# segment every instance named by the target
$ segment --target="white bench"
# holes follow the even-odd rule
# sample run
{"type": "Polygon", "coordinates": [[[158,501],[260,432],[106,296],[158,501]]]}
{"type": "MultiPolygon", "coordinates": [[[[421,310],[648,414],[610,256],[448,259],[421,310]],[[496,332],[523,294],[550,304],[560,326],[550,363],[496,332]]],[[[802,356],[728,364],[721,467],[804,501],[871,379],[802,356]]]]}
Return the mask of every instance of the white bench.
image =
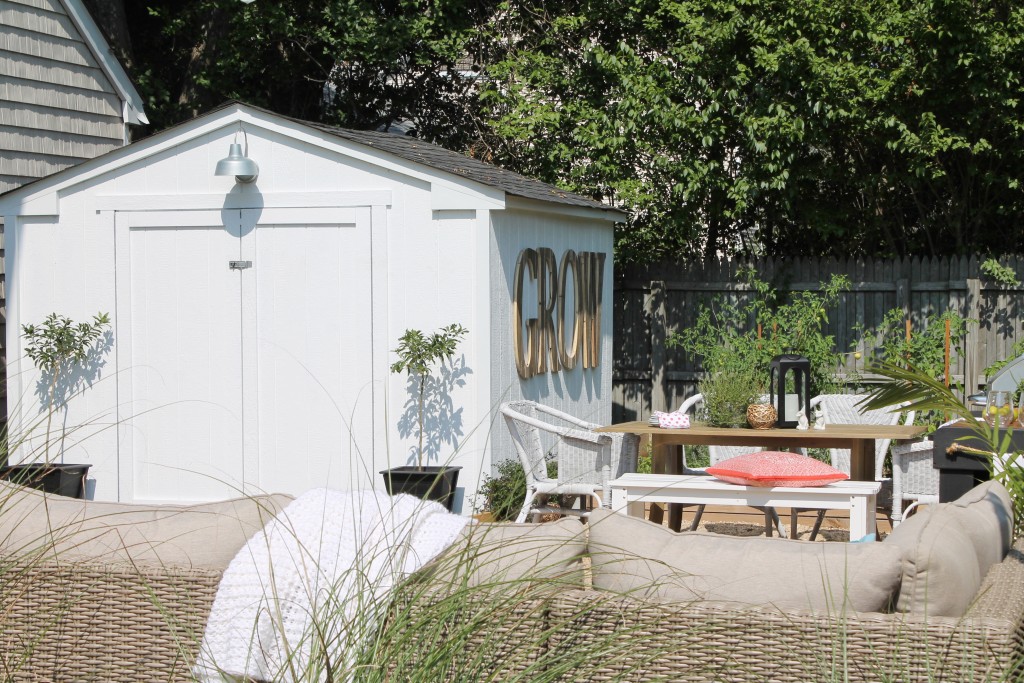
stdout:
{"type": "Polygon", "coordinates": [[[856,540],[876,532],[875,521],[876,498],[882,483],[875,481],[844,481],[820,487],[758,487],[729,484],[710,476],[630,473],[610,482],[613,510],[622,513],[632,510],[634,515],[642,516],[642,506],[631,505],[651,502],[662,503],[711,504],[729,506],[779,507],[809,509],[835,509],[850,511],[850,540],[856,540]]]}

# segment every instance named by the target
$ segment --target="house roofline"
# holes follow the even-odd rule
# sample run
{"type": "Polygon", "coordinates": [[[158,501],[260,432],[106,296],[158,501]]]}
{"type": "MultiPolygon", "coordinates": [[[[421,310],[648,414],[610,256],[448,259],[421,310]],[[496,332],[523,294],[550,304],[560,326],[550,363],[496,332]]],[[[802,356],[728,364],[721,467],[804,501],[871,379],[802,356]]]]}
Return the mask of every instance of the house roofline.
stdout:
{"type": "Polygon", "coordinates": [[[76,25],[81,33],[85,43],[110,80],[124,104],[122,115],[126,123],[139,125],[148,124],[142,99],[124,68],[113,54],[109,45],[95,21],[80,0],[60,0],[68,15],[76,25]]]}

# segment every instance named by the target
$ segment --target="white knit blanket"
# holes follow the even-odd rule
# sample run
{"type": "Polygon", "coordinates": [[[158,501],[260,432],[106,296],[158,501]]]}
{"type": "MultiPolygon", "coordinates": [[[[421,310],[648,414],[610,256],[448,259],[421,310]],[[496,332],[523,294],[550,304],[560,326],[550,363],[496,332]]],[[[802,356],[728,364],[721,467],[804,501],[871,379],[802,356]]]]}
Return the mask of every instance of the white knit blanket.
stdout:
{"type": "Polygon", "coordinates": [[[327,681],[329,670],[334,681],[351,680],[352,656],[373,634],[396,582],[433,559],[452,543],[469,519],[449,513],[442,505],[406,495],[391,497],[375,491],[342,492],[318,489],[299,496],[238,552],[224,573],[210,613],[194,672],[203,681],[228,681],[246,678],[267,681],[327,681]]]}

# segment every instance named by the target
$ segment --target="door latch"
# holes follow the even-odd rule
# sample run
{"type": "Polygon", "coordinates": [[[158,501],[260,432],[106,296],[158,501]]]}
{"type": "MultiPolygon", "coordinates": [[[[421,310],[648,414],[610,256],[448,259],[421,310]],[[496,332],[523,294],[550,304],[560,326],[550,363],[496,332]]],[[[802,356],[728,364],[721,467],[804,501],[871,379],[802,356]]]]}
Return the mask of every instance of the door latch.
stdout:
{"type": "Polygon", "coordinates": [[[244,260],[246,261],[234,260],[229,262],[229,268],[232,270],[242,270],[247,269],[252,267],[252,261],[244,260]]]}

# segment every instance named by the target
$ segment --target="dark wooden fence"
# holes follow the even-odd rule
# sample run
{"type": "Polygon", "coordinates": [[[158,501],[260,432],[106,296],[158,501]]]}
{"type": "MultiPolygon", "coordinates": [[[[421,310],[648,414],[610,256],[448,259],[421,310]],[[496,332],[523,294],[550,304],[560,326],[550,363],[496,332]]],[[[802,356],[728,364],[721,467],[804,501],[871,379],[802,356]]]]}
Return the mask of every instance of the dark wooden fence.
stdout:
{"type": "MultiPolygon", "coordinates": [[[[920,331],[929,317],[951,309],[978,324],[969,326],[967,337],[957,350],[951,372],[955,381],[962,382],[969,393],[985,385],[984,368],[1011,355],[1013,344],[1024,336],[1021,313],[1024,302],[1024,288],[999,285],[982,273],[977,257],[890,259],[769,259],[739,262],[724,260],[711,264],[689,263],[664,263],[647,266],[617,266],[614,303],[613,420],[618,421],[645,418],[653,410],[673,409],[694,392],[701,373],[698,359],[689,358],[681,349],[668,349],[665,344],[667,335],[693,324],[700,302],[710,303],[715,297],[750,298],[751,290],[736,274],[741,266],[754,266],[761,279],[786,292],[815,291],[835,273],[848,275],[853,285],[828,314],[826,333],[834,336],[837,350],[871,352],[855,334],[856,328],[872,329],[880,324],[888,310],[901,309],[915,331],[920,331]]],[[[1000,264],[1015,270],[1018,280],[1024,280],[1024,256],[1001,257],[1000,264]]],[[[859,360],[847,355],[847,370],[863,367],[864,359],[859,360]]]]}

